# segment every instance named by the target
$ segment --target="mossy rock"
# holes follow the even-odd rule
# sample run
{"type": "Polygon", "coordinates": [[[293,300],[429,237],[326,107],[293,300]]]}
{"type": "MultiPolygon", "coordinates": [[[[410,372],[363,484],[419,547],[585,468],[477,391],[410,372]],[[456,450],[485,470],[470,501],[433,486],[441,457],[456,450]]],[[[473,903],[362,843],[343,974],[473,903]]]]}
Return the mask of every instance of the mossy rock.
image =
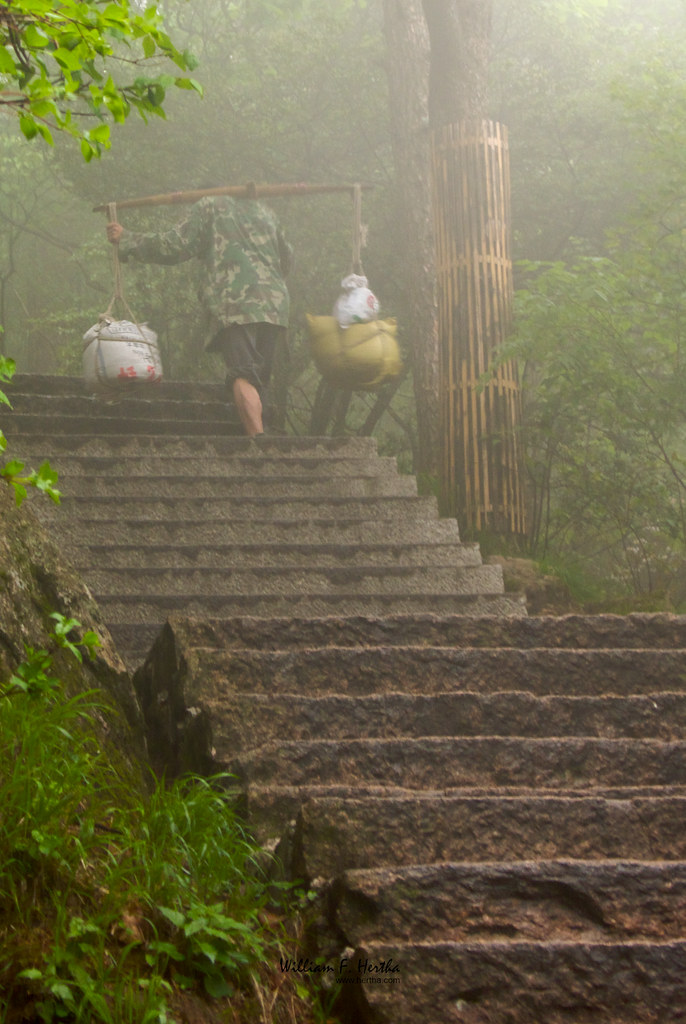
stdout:
{"type": "Polygon", "coordinates": [[[142,716],[129,674],[116,649],[95,601],[69,560],[69,552],[63,551],[37,520],[30,507],[32,500],[48,500],[39,494],[33,495],[20,506],[16,506],[13,489],[0,478],[0,678],[6,679],[25,658],[26,647],[48,650],[53,656],[53,674],[61,679],[70,695],[94,689],[102,691],[104,698],[114,709],[111,717],[95,724],[103,739],[115,744],[127,759],[136,762],[146,759],[142,716]],[[85,654],[82,665],[70,652],[51,646],[50,633],[55,626],[49,616],[55,612],[80,621],[84,632],[92,629],[102,642],[93,661],[85,654]]]}

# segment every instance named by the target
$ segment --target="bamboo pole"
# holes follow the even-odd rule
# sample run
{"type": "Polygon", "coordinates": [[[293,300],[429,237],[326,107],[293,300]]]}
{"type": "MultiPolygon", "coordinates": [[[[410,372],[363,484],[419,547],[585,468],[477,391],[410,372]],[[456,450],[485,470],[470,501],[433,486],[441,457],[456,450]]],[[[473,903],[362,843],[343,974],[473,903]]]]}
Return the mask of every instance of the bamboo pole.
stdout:
{"type": "MultiPolygon", "coordinates": [[[[354,196],[356,189],[370,189],[375,187],[369,184],[312,184],[304,182],[276,184],[250,184],[237,186],[224,186],[202,189],[173,192],[117,201],[117,210],[148,206],[172,205],[193,203],[206,196],[230,196],[247,199],[343,192],[348,192],[354,196]]],[[[107,210],[108,202],[94,206],[93,212],[102,212],[107,210]]]]}
{"type": "Polygon", "coordinates": [[[442,511],[457,518],[466,536],[486,530],[517,536],[525,533],[525,508],[518,429],[520,421],[520,397],[516,367],[511,362],[492,368],[494,354],[506,339],[511,326],[513,292],[510,231],[509,158],[506,130],[495,122],[466,122],[445,126],[434,133],[432,144],[439,306],[441,431],[443,447],[441,462],[442,511]]]}

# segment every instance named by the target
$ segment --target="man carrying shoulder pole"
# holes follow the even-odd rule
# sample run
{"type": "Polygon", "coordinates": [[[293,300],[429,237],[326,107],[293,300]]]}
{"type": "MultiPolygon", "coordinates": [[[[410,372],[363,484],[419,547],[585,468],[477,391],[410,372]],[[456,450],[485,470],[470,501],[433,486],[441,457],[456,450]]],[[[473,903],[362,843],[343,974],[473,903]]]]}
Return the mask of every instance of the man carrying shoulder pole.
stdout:
{"type": "Polygon", "coordinates": [[[169,231],[155,234],[143,234],[126,230],[115,220],[107,224],[107,240],[119,246],[120,259],[170,265],[198,258],[204,266],[200,297],[212,320],[212,333],[206,350],[221,353],[227,368],[227,385],[231,387],[234,400],[245,434],[253,438],[264,433],[262,396],[269,382],[276,348],[286,342],[289,312],[289,296],[285,279],[292,265],[292,251],[273,212],[255,198],[241,199],[224,195],[203,197],[192,206],[187,216],[169,231]]]}

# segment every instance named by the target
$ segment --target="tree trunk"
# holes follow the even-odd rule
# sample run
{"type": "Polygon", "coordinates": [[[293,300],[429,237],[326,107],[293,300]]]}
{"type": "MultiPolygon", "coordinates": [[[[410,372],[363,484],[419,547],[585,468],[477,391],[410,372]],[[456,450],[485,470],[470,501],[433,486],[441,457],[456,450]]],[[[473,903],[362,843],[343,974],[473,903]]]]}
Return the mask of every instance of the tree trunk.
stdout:
{"type": "Polygon", "coordinates": [[[509,327],[512,302],[508,171],[506,132],[486,121],[493,1],[489,0],[384,0],[385,29],[388,47],[394,153],[408,248],[406,289],[412,311],[407,320],[412,344],[419,441],[418,472],[440,477],[444,514],[456,515],[471,534],[486,529],[517,535],[524,529],[520,458],[517,437],[519,396],[515,366],[500,367],[489,384],[481,380],[509,327]]]}
{"type": "Polygon", "coordinates": [[[429,40],[420,0],[384,0],[384,16],[391,104],[392,139],[403,236],[405,244],[404,289],[408,299],[407,334],[410,344],[416,406],[418,442],[415,469],[421,486],[438,475],[439,453],[438,377],[439,373],[435,262],[431,202],[430,143],[428,113],[429,40]]]}
{"type": "Polygon", "coordinates": [[[429,108],[433,149],[433,195],[437,250],[440,370],[439,377],[440,436],[442,449],[440,479],[443,514],[457,516],[464,534],[474,537],[484,530],[517,537],[525,532],[521,458],[518,435],[520,403],[516,367],[502,364],[487,380],[495,353],[507,336],[512,315],[512,276],[509,203],[509,159],[506,129],[486,119],[493,0],[422,0],[430,39],[429,108]]]}
{"type": "Polygon", "coordinates": [[[432,129],[466,120],[481,120],[486,117],[488,102],[488,74],[490,59],[493,0],[423,0],[423,8],[430,36],[431,58],[429,77],[429,114],[432,129]]]}
{"type": "Polygon", "coordinates": [[[441,368],[440,395],[442,458],[441,484],[442,512],[458,518],[464,536],[475,537],[484,530],[503,536],[522,536],[526,530],[519,432],[520,398],[516,367],[510,361],[492,366],[495,355],[510,334],[512,311],[512,269],[510,227],[509,158],[507,134],[503,126],[490,121],[469,121],[444,126],[434,133],[434,191],[436,204],[441,368]]]}

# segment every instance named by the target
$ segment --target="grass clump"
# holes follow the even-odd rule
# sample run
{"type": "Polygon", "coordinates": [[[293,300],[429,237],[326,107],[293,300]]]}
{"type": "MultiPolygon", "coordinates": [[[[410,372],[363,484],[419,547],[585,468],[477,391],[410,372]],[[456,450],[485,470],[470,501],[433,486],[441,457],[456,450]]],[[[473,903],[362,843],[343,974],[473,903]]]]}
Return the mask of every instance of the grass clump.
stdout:
{"type": "MultiPolygon", "coordinates": [[[[51,673],[52,657],[44,650],[28,649],[25,663],[0,686],[0,1024],[72,1022],[87,1024],[166,1024],[194,1018],[187,1006],[207,1006],[198,1020],[240,1020],[230,1007],[247,1006],[247,992],[264,1004],[265,965],[278,963],[284,923],[268,906],[274,890],[261,868],[262,854],[247,837],[222,795],[222,779],[186,778],[168,786],[156,782],[147,793],[132,769],[104,745],[93,720],[113,714],[96,691],[69,697],[51,673]]],[[[52,641],[75,652],[96,642],[88,633],[78,644],[69,640],[69,623],[58,617],[52,641]]],[[[291,1019],[312,1020],[310,1001],[291,1019]]]]}

